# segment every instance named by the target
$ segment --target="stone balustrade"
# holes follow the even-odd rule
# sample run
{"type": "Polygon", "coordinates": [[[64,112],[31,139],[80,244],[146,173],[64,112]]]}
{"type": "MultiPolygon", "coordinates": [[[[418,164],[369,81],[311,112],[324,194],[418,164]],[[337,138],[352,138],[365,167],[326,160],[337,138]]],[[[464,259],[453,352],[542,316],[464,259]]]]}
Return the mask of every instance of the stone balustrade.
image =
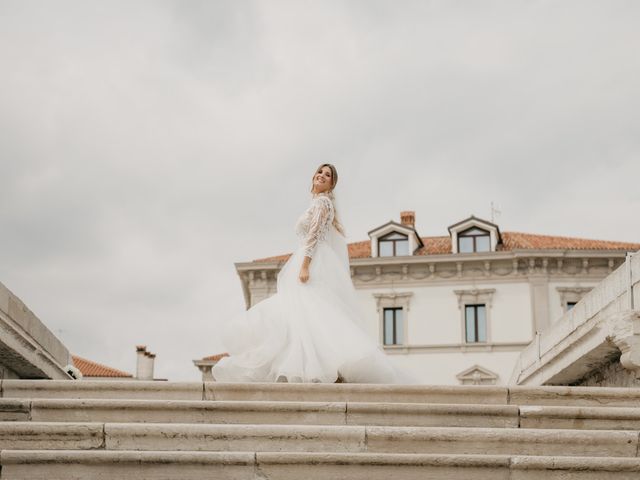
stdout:
{"type": "Polygon", "coordinates": [[[533,342],[520,353],[509,383],[520,385],[578,385],[594,371],[615,371],[616,368],[603,368],[610,364],[619,364],[627,371],[624,385],[620,384],[619,368],[616,381],[599,383],[611,386],[640,386],[635,383],[636,373],[640,372],[640,254],[629,255],[625,262],[588,293],[570,310],[546,330],[536,336],[533,342]]]}
{"type": "Polygon", "coordinates": [[[3,378],[27,378],[70,379],[69,375],[64,370],[66,366],[72,363],[70,353],[62,343],[21,300],[0,282],[0,366],[3,378]]]}

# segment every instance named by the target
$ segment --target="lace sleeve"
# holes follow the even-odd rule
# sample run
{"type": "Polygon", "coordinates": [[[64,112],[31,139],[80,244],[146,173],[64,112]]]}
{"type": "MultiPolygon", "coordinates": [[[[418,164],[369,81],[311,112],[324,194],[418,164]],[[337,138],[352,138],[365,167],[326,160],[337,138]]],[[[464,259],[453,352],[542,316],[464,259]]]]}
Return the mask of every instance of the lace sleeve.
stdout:
{"type": "Polygon", "coordinates": [[[309,228],[304,240],[304,255],[312,259],[318,242],[324,239],[332,221],[333,207],[331,200],[325,197],[318,197],[315,201],[310,214],[309,228]]]}

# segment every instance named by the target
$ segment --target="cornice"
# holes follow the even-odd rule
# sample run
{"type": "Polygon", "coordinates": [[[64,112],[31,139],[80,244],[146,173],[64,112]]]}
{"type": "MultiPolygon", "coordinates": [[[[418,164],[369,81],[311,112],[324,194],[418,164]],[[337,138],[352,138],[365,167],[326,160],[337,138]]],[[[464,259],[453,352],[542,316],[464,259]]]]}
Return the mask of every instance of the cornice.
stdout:
{"type": "Polygon", "coordinates": [[[263,270],[273,270],[280,269],[284,265],[285,261],[276,261],[272,262],[237,262],[233,264],[238,272],[258,271],[263,270]]]}
{"type": "Polygon", "coordinates": [[[390,345],[382,347],[387,354],[396,355],[415,353],[427,353],[431,354],[438,353],[469,352],[520,352],[532,342],[494,342],[492,343],[482,343],[468,344],[464,343],[452,344],[428,345],[424,344],[404,345],[390,345]]]}
{"type": "MultiPolygon", "coordinates": [[[[475,262],[530,258],[546,258],[550,259],[567,258],[571,259],[580,258],[601,258],[624,259],[626,255],[626,251],[610,250],[535,250],[523,249],[504,252],[468,253],[406,256],[388,257],[378,257],[356,258],[350,260],[350,266],[363,266],[417,264],[435,264],[453,262],[475,262]]],[[[237,262],[233,264],[237,271],[264,270],[272,270],[281,268],[287,260],[266,262],[237,262]]]]}
{"type": "MultiPolygon", "coordinates": [[[[599,282],[623,262],[625,257],[617,257],[610,255],[600,258],[578,257],[569,258],[565,257],[552,258],[542,257],[518,257],[510,255],[480,256],[465,261],[456,257],[449,257],[449,262],[435,262],[428,258],[418,262],[408,257],[399,257],[379,263],[352,263],[350,267],[351,277],[355,287],[363,289],[397,286],[408,287],[421,287],[429,285],[463,285],[471,283],[519,283],[537,281],[599,282]]],[[[265,264],[246,263],[236,265],[243,287],[247,289],[245,298],[248,304],[249,292],[260,292],[267,295],[273,288],[283,263],[272,262],[265,264]]]]}
{"type": "Polygon", "coordinates": [[[626,251],[619,251],[583,250],[578,251],[570,250],[524,250],[519,250],[476,253],[465,253],[409,256],[356,258],[350,260],[351,266],[426,263],[471,262],[529,258],[546,258],[550,259],[565,258],[619,258],[624,259],[626,255],[626,251]]]}
{"type": "MultiPolygon", "coordinates": [[[[625,254],[619,251],[544,251],[529,250],[525,251],[445,255],[412,257],[412,256],[353,259],[350,263],[351,278],[356,289],[385,288],[391,287],[416,288],[430,286],[462,286],[481,283],[490,284],[564,281],[577,282],[599,282],[624,262],[625,254]]],[[[286,261],[276,261],[263,263],[249,262],[234,263],[241,281],[247,307],[254,303],[253,299],[256,294],[260,299],[273,293],[279,272],[286,261]]]]}
{"type": "Polygon", "coordinates": [[[375,293],[373,294],[375,298],[383,298],[392,299],[407,298],[412,296],[414,292],[385,292],[383,293],[375,293]]]}
{"type": "Polygon", "coordinates": [[[554,259],[532,257],[522,258],[501,256],[483,260],[479,259],[472,262],[458,261],[437,263],[433,262],[415,263],[387,263],[383,265],[351,264],[351,274],[355,284],[405,283],[418,282],[430,283],[437,280],[451,283],[460,280],[484,281],[507,278],[511,281],[516,278],[539,279],[547,279],[565,277],[600,280],[614,270],[624,259],[606,258],[591,259],[586,257],[571,259],[560,258],[554,259]]]}
{"type": "Polygon", "coordinates": [[[473,303],[483,303],[487,304],[488,308],[491,308],[493,296],[495,292],[494,288],[485,289],[471,288],[473,289],[455,290],[454,291],[458,299],[458,306],[459,310],[463,310],[465,302],[469,301],[473,303]]]}
{"type": "Polygon", "coordinates": [[[560,287],[556,287],[556,290],[561,293],[570,293],[583,294],[587,293],[592,290],[593,287],[562,287],[558,286],[560,287]]]}

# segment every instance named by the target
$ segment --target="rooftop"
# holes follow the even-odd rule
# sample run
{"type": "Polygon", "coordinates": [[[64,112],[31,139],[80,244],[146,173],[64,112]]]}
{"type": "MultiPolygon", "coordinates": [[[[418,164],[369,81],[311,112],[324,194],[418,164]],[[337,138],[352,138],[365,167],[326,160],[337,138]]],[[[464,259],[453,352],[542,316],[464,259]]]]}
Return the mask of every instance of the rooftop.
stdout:
{"type": "Polygon", "coordinates": [[[131,378],[134,376],[128,373],[78,356],[72,354],[72,359],[74,366],[78,368],[84,377],[102,377],[125,378],[131,378]]]}
{"type": "MultiPolygon", "coordinates": [[[[515,232],[501,232],[502,242],[497,246],[497,251],[530,250],[614,250],[619,251],[634,250],[640,250],[640,243],[635,243],[599,240],[534,234],[515,232]]],[[[452,253],[451,236],[433,236],[431,237],[421,237],[424,244],[414,255],[435,255],[452,253]]],[[[365,258],[371,258],[371,240],[349,243],[348,250],[350,259],[365,258]]],[[[290,257],[291,253],[258,259],[252,261],[261,263],[285,261],[290,257]]]]}

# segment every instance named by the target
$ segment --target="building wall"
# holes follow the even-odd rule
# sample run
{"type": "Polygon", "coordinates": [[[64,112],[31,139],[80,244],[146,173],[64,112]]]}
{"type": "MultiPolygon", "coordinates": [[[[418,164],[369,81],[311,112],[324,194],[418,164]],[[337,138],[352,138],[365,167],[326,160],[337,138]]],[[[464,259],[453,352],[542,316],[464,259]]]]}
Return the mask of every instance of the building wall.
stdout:
{"type": "Polygon", "coordinates": [[[413,294],[409,312],[407,312],[408,322],[408,345],[415,344],[419,345],[428,344],[448,344],[460,342],[460,329],[457,303],[457,299],[451,287],[442,286],[426,287],[412,288],[413,294]]]}
{"type": "Polygon", "coordinates": [[[512,283],[491,283],[443,285],[396,289],[381,288],[361,289],[357,292],[368,320],[365,328],[372,338],[380,339],[382,326],[380,314],[377,310],[374,294],[387,293],[412,293],[407,318],[407,339],[409,344],[422,345],[459,344],[463,342],[463,313],[459,308],[456,290],[476,290],[494,289],[489,314],[489,342],[526,342],[531,340],[531,311],[527,306],[530,301],[529,283],[525,280],[512,283]]]}
{"type": "Polygon", "coordinates": [[[532,319],[531,310],[525,307],[530,301],[530,291],[526,281],[519,281],[514,283],[487,284],[482,287],[495,289],[489,315],[491,336],[490,341],[495,342],[528,342],[532,339],[531,331],[532,319]]]}
{"type": "Polygon", "coordinates": [[[595,287],[600,282],[590,279],[572,278],[568,278],[563,280],[549,282],[549,297],[551,300],[549,304],[549,308],[551,323],[552,325],[559,320],[566,312],[565,302],[562,302],[563,296],[557,289],[575,289],[576,291],[575,295],[579,296],[580,298],[589,290],[595,287]],[[578,292],[582,290],[581,294],[578,292]]]}
{"type": "MultiPolygon", "coordinates": [[[[494,252],[482,254],[439,255],[419,258],[403,257],[358,259],[351,262],[351,275],[362,309],[361,326],[374,341],[382,344],[382,308],[396,301],[395,306],[407,306],[403,344],[383,347],[394,363],[408,370],[427,384],[459,384],[464,381],[458,375],[472,370],[483,379],[480,383],[506,384],[520,353],[539,333],[551,327],[564,313],[567,298],[578,300],[624,260],[624,252],[549,252],[533,250],[529,252],[494,252]],[[465,343],[463,315],[465,303],[487,303],[487,343],[465,343]],[[469,297],[480,300],[469,302],[469,297]]],[[[275,280],[281,264],[237,264],[251,305],[275,292],[275,280]]]]}
{"type": "Polygon", "coordinates": [[[460,383],[456,377],[458,373],[475,365],[480,365],[498,375],[495,385],[505,384],[513,367],[515,361],[520,351],[504,352],[466,352],[457,351],[444,353],[388,354],[393,364],[407,371],[422,383],[445,385],[456,385],[460,383]]]}
{"type": "Polygon", "coordinates": [[[406,350],[393,347],[386,348],[394,364],[403,367],[425,382],[443,384],[458,384],[457,374],[475,365],[479,365],[497,374],[497,383],[502,384],[511,372],[514,360],[523,346],[531,341],[532,337],[529,283],[525,279],[512,282],[459,283],[444,285],[403,288],[375,288],[359,289],[357,293],[366,316],[364,327],[371,338],[381,342],[382,332],[381,314],[377,309],[374,294],[412,293],[406,318],[406,350]],[[464,342],[463,306],[461,311],[456,291],[494,290],[488,310],[488,344],[521,344],[510,347],[511,351],[465,351],[465,349],[477,349],[477,345],[470,346],[464,342]]]}

